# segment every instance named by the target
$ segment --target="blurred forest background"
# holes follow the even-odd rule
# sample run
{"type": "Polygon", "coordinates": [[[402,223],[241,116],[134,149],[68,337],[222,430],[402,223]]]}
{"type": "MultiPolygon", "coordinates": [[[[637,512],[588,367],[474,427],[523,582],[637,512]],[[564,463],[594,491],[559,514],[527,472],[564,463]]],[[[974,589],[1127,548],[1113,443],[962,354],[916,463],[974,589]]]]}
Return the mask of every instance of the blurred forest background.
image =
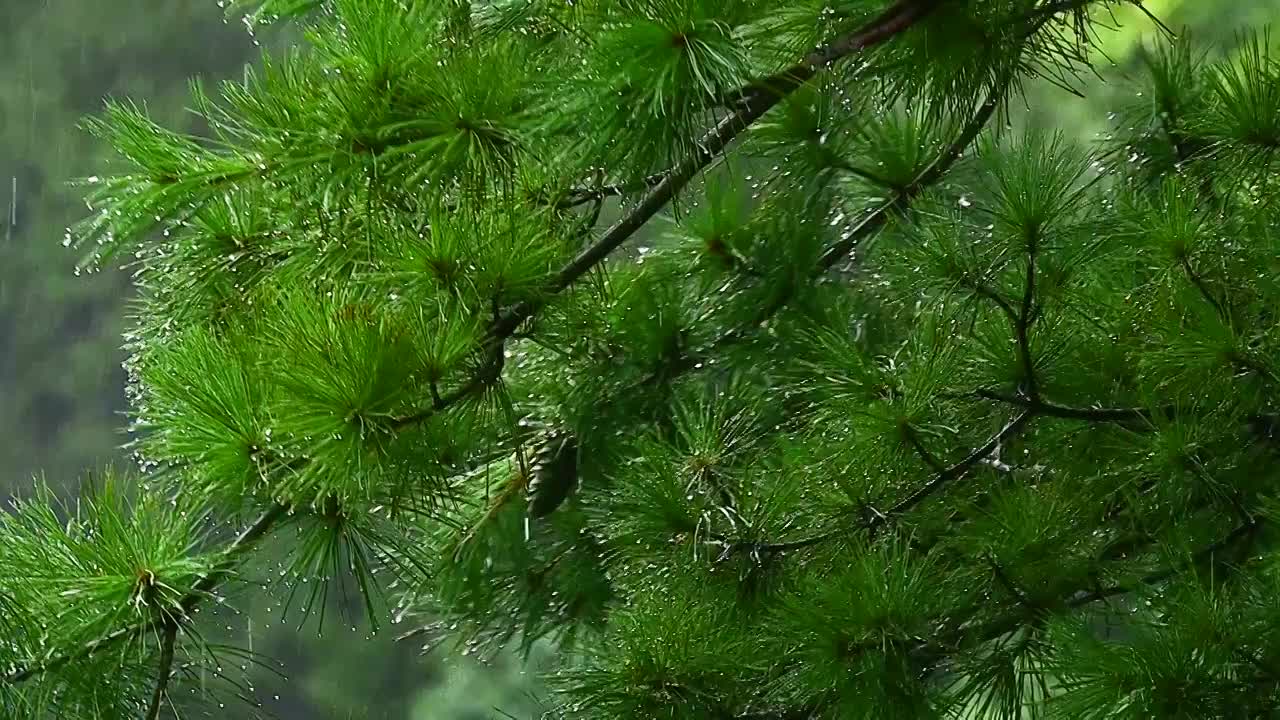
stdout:
{"type": "MultiPolygon", "coordinates": [[[[251,32],[235,18],[226,21],[216,0],[0,0],[0,283],[0,494],[21,493],[38,473],[73,497],[91,468],[128,463],[120,447],[127,440],[121,338],[128,327],[129,268],[80,275],[73,271],[77,258],[61,245],[65,229],[85,211],[78,192],[68,181],[102,171],[109,159],[103,147],[76,127],[82,117],[100,110],[104,96],[127,97],[146,107],[162,125],[199,133],[193,117],[184,111],[189,78],[198,76],[210,82],[235,78],[264,51],[288,42],[287,29],[251,32]]],[[[533,667],[551,652],[544,647],[527,669],[511,657],[484,664],[443,650],[427,653],[412,641],[394,642],[394,632],[373,633],[349,620],[329,618],[322,631],[313,621],[301,630],[266,598],[249,598],[249,612],[227,616],[227,628],[254,636],[253,650],[289,676],[287,681],[251,664],[239,670],[268,715],[288,720],[317,719],[469,720],[537,717],[533,667]]],[[[1099,76],[1083,84],[1083,100],[1045,82],[1030,88],[1023,107],[1015,108],[1015,122],[1060,128],[1084,142],[1105,131],[1108,113],[1126,99],[1123,79],[1141,66],[1141,45],[1157,35],[1135,7],[1115,14],[1121,30],[1100,33],[1099,76]]],[[[1185,31],[1222,53],[1231,53],[1242,26],[1262,27],[1280,18],[1280,0],[1147,0],[1145,7],[1172,29],[1185,31]]]]}

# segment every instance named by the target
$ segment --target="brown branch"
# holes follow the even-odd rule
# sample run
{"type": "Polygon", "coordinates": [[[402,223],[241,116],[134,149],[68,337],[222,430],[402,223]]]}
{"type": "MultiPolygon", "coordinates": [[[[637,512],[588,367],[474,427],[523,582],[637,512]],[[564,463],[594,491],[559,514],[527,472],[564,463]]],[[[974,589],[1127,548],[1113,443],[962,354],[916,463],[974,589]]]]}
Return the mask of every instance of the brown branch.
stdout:
{"type": "Polygon", "coordinates": [[[1033,320],[1034,298],[1036,283],[1036,262],[1039,228],[1033,228],[1026,238],[1027,242],[1026,277],[1020,310],[1014,330],[1017,341],[1019,358],[1023,368],[1026,395],[1035,402],[1039,400],[1038,385],[1035,376],[1034,360],[1030,345],[1030,331],[1033,320]]]}
{"type": "MultiPolygon", "coordinates": [[[[952,465],[943,468],[925,484],[884,512],[869,508],[870,519],[863,524],[867,532],[874,532],[897,517],[909,511],[946,485],[964,476],[975,466],[991,455],[1001,444],[1023,428],[1033,415],[1030,411],[1024,411],[1007,424],[983,445],[952,465]]],[[[812,547],[844,534],[846,530],[832,530],[796,541],[775,543],[756,543],[748,542],[732,544],[726,549],[726,553],[738,550],[747,550],[757,552],[784,552],[812,547]]]]}
{"type": "Polygon", "coordinates": [[[562,209],[568,209],[609,197],[616,197],[654,187],[660,183],[668,175],[667,171],[650,175],[633,182],[604,185],[592,188],[588,187],[572,188],[564,199],[559,202],[557,206],[562,209]]]}
{"type": "Polygon", "coordinates": [[[145,720],[157,720],[167,689],[172,672],[178,626],[176,622],[170,621],[165,623],[162,629],[161,648],[158,673],[156,683],[148,711],[145,716],[145,720]]]}
{"type": "Polygon", "coordinates": [[[1137,407],[1078,407],[1059,404],[1042,398],[1035,400],[1026,397],[1003,394],[989,389],[979,389],[974,394],[981,398],[1024,407],[1039,415],[1096,422],[1121,423],[1128,423],[1151,420],[1155,414],[1149,409],[1137,407]]]}
{"type": "Polygon", "coordinates": [[[998,432],[984,445],[976,449],[967,456],[937,475],[922,487],[890,508],[885,515],[879,516],[886,519],[881,524],[890,517],[902,514],[910,510],[938,491],[947,484],[966,475],[972,468],[992,453],[1005,441],[1021,430],[1033,416],[1032,410],[1024,410],[998,432]]]}

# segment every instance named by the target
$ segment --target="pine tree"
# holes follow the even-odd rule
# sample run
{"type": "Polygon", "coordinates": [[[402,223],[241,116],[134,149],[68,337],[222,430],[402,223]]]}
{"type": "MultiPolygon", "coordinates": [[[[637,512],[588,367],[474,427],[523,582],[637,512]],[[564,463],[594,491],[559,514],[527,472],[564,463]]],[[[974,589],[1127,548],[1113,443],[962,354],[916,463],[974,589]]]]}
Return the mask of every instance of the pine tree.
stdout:
{"type": "Polygon", "coordinates": [[[207,701],[202,673],[239,654],[207,638],[200,614],[256,578],[319,613],[330,593],[354,590],[371,618],[413,627],[405,636],[475,652],[555,641],[548,718],[1280,718],[1280,565],[1274,544],[1280,280],[1274,174],[1280,142],[1280,68],[1263,33],[1223,60],[1179,39],[1152,50],[1146,76],[1097,148],[1007,127],[1024,83],[1038,77],[1070,86],[1089,65],[1091,44],[1130,0],[517,0],[467,4],[408,0],[275,1],[245,7],[250,23],[294,16],[308,27],[305,44],[214,92],[193,86],[193,108],[211,128],[207,139],[174,134],[122,101],[88,124],[123,156],[125,168],[86,183],[93,214],[72,232],[92,263],[127,263],[141,288],[127,344],[137,472],[71,504],[39,489],[0,521],[0,693],[6,717],[157,718],[207,701]],[[287,568],[260,568],[252,559],[265,545],[286,548],[287,568]]]}

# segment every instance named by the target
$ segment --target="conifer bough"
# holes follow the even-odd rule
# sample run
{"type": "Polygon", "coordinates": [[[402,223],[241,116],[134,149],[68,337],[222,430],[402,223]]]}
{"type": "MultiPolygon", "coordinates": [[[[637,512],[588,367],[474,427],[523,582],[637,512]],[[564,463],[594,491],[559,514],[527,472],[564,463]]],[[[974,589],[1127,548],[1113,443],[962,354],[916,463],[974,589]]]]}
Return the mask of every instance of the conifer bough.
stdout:
{"type": "Polygon", "coordinates": [[[307,44],[192,102],[211,137],[179,136],[119,102],[90,123],[127,161],[121,172],[87,183],[94,214],[72,231],[95,263],[128,256],[141,295],[127,342],[138,473],[60,507],[43,487],[0,520],[0,699],[5,717],[165,718],[246,689],[216,672],[228,647],[205,638],[198,617],[256,574],[262,552],[286,567],[271,592],[312,588],[301,610],[320,615],[353,585],[373,627],[388,614],[417,628],[403,635],[487,650],[551,641],[562,653],[548,675],[547,718],[1268,718],[1280,713],[1280,619],[1274,538],[1279,278],[1273,148],[1280,146],[1280,70],[1263,39],[1248,37],[1222,61],[1171,38],[1148,56],[1141,91],[1096,154],[1056,136],[987,127],[1028,77],[1070,85],[1114,1],[977,0],[453,2],[234,2],[255,23],[289,16],[309,26],[307,44]],[[215,521],[257,518],[226,540],[215,521]]]}

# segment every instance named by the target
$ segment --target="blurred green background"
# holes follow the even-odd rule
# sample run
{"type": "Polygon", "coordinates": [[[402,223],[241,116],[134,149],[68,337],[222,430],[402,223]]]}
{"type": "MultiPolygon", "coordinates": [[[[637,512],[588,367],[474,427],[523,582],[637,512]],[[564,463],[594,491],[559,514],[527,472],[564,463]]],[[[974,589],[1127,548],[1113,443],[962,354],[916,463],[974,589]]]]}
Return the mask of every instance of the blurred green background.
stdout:
{"type": "MultiPolygon", "coordinates": [[[[73,493],[85,469],[125,460],[120,450],[125,426],[121,336],[128,325],[129,275],[126,267],[77,276],[74,255],[62,246],[63,232],[85,209],[70,179],[105,171],[106,150],[76,128],[80,117],[99,111],[105,96],[127,97],[147,106],[161,124],[196,132],[194,118],[184,111],[188,78],[200,76],[210,81],[233,78],[266,47],[289,41],[276,30],[254,37],[237,20],[225,21],[216,0],[0,0],[0,287],[0,490],[7,494],[29,486],[32,475],[43,473],[53,485],[73,493]]],[[[266,714],[286,719],[385,718],[400,720],[450,720],[536,716],[535,685],[519,662],[507,657],[488,665],[440,651],[424,655],[413,642],[394,642],[392,633],[371,634],[361,626],[332,621],[323,635],[313,626],[300,631],[266,598],[248,598],[249,612],[228,616],[227,626],[254,634],[255,651],[279,661],[290,679],[282,682],[263,669],[243,668],[243,685],[252,686],[266,714]]],[[[1135,70],[1137,43],[1156,34],[1137,8],[1127,6],[1114,14],[1122,29],[1100,32],[1100,75],[1084,84],[1084,100],[1041,82],[1030,87],[1020,119],[1035,125],[1056,126],[1086,141],[1104,129],[1108,112],[1127,99],[1123,78],[1135,70]]],[[[1199,39],[1230,53],[1242,28],[1260,27],[1280,17],[1280,0],[1147,0],[1145,7],[1174,29],[1188,28],[1199,39]]]]}

